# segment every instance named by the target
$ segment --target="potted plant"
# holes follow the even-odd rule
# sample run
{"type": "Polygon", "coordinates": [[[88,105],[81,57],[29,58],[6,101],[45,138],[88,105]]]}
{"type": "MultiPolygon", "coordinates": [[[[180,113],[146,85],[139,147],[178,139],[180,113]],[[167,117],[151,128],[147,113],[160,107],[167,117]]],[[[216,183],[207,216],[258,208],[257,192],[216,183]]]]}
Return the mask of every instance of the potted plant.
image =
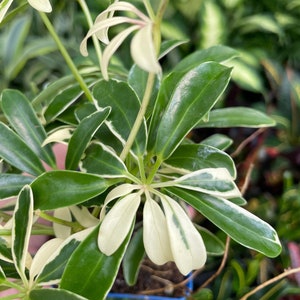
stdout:
{"type": "MultiPolygon", "coordinates": [[[[70,69],[72,74],[54,80],[33,96],[25,90],[5,89],[1,92],[0,155],[1,159],[0,199],[10,199],[1,210],[0,249],[1,260],[0,281],[2,288],[14,288],[17,292],[2,299],[105,299],[110,291],[123,260],[123,272],[127,282],[134,286],[144,254],[157,266],[172,261],[184,276],[204,266],[208,254],[222,243],[199,224],[194,224],[187,211],[196,210],[240,244],[271,257],[277,256],[282,249],[275,230],[271,226],[242,207],[246,202],[235,182],[236,170],[233,160],[225,151],[230,144],[230,139],[224,136],[212,135],[199,143],[195,143],[187,137],[193,129],[240,126],[259,128],[273,126],[275,122],[262,112],[243,107],[215,109],[231,78],[230,62],[238,53],[229,47],[217,46],[191,53],[170,70],[164,70],[160,62],[166,59],[169,52],[186,42],[185,40],[162,40],[161,24],[169,1],[114,1],[99,14],[93,24],[89,8],[84,0],[77,0],[90,27],[80,45],[81,54],[86,57],[91,51],[99,60],[100,68],[88,58],[79,65],[75,64],[47,15],[53,10],[48,0],[29,0],[29,4],[36,9],[70,69]],[[109,67],[112,56],[131,33],[130,51],[133,62],[128,71],[119,60],[109,67]],[[58,169],[52,145],[66,143],[65,170],[58,169]],[[49,237],[33,255],[29,255],[30,236],[45,235],[49,237]],[[121,30],[110,39],[107,30],[120,25],[121,30]],[[98,40],[105,45],[103,54],[98,40]],[[93,39],[93,47],[87,44],[93,39]],[[39,223],[41,219],[51,223],[39,223]]],[[[5,22],[14,17],[19,8],[6,15],[12,1],[3,0],[0,7],[0,21],[5,22]]]]}

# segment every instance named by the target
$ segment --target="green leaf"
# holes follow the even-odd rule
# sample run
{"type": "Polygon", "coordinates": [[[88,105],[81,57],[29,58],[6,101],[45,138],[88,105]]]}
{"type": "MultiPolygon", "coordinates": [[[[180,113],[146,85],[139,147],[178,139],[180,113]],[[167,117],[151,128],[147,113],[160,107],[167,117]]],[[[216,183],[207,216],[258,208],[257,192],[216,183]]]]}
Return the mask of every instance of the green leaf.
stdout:
{"type": "Polygon", "coordinates": [[[230,60],[238,56],[239,55],[238,51],[237,51],[232,48],[225,46],[220,45],[216,45],[206,49],[196,51],[189,55],[183,59],[177,64],[173,70],[173,72],[187,72],[205,62],[212,61],[222,63],[226,61],[230,60]]]}
{"type": "Polygon", "coordinates": [[[124,256],[123,263],[123,273],[126,283],[131,286],[135,285],[137,280],[138,275],[140,266],[143,259],[145,255],[145,253],[143,241],[143,230],[141,227],[134,235],[128,246],[128,247],[124,256]]]}
{"type": "Polygon", "coordinates": [[[10,164],[23,171],[35,176],[39,175],[45,171],[40,160],[36,155],[19,136],[8,127],[4,123],[0,122],[0,141],[1,139],[0,148],[0,157],[1,157],[10,164]]]}
{"type": "Polygon", "coordinates": [[[10,247],[7,242],[6,240],[1,237],[0,238],[0,253],[2,257],[2,261],[4,258],[4,260],[12,262],[13,261],[10,247]]]}
{"type": "MultiPolygon", "coordinates": [[[[136,65],[134,65],[130,70],[129,74],[128,75],[128,83],[133,89],[137,95],[140,101],[141,102],[142,102],[147,84],[148,78],[149,73],[141,69],[136,65]]],[[[148,118],[152,112],[155,101],[158,91],[159,87],[159,83],[158,78],[156,78],[154,86],[152,90],[151,96],[147,109],[146,114],[146,118],[148,118]]]]}
{"type": "Polygon", "coordinates": [[[183,40],[179,40],[175,39],[177,40],[167,40],[162,42],[160,52],[159,59],[163,58],[165,56],[169,53],[174,49],[179,46],[183,44],[188,43],[188,41],[187,39],[183,40]]]}
{"type": "Polygon", "coordinates": [[[2,199],[13,196],[18,194],[23,186],[31,183],[33,179],[32,177],[15,174],[0,174],[0,199],[2,199]]]}
{"type": "Polygon", "coordinates": [[[111,109],[108,107],[100,111],[98,111],[88,116],[81,121],[76,129],[73,134],[69,142],[68,146],[68,150],[66,156],[66,169],[73,169],[73,170],[77,169],[82,155],[87,146],[95,133],[102,124],[109,114],[111,109]]]}
{"type": "Polygon", "coordinates": [[[67,265],[61,281],[60,287],[71,291],[81,295],[91,300],[105,299],[117,275],[121,262],[129,241],[133,229],[133,225],[126,239],[118,250],[113,255],[107,256],[100,252],[97,241],[99,228],[98,227],[87,237],[73,253],[67,265]]]}
{"type": "Polygon", "coordinates": [[[154,109],[151,120],[149,133],[148,148],[152,149],[156,139],[156,134],[159,123],[169,101],[172,95],[174,88],[186,73],[195,68],[206,62],[211,61],[222,63],[235,57],[238,55],[237,51],[231,48],[223,46],[214,46],[207,49],[201,50],[194,52],[186,57],[178,63],[171,73],[164,79],[160,88],[158,96],[155,103],[154,109]]]}
{"type": "Polygon", "coordinates": [[[47,122],[48,123],[54,120],[61,114],[80,97],[83,93],[81,87],[77,85],[79,84],[75,84],[70,87],[66,87],[62,92],[56,95],[47,108],[44,114],[44,116],[47,122]]]}
{"type": "Polygon", "coordinates": [[[55,97],[56,96],[61,93],[65,90],[71,87],[75,84],[76,80],[75,80],[73,75],[70,75],[57,79],[51,83],[44,89],[34,98],[32,102],[32,106],[36,109],[39,105],[43,104],[48,106],[49,102],[51,102],[55,97]]]}
{"type": "Polygon", "coordinates": [[[31,40],[26,45],[22,47],[22,51],[18,54],[17,58],[11,62],[7,69],[7,77],[11,80],[17,77],[17,76],[24,68],[30,59],[31,59],[53,52],[57,50],[57,47],[54,41],[49,37],[40,37],[39,39],[35,39],[31,40]]]}
{"type": "Polygon", "coordinates": [[[274,126],[276,124],[275,120],[268,116],[262,112],[251,108],[245,107],[233,107],[229,108],[224,108],[220,109],[212,110],[209,115],[209,119],[207,122],[202,120],[197,126],[203,128],[211,128],[242,127],[257,128],[274,126]]]}
{"type": "Polygon", "coordinates": [[[120,159],[113,151],[113,150],[106,146],[100,143],[96,143],[91,145],[86,152],[86,156],[83,160],[82,164],[82,168],[89,173],[98,174],[104,177],[125,177],[127,173],[127,170],[125,165],[120,159]]]}
{"type": "Polygon", "coordinates": [[[206,115],[215,104],[226,87],[230,78],[231,70],[217,63],[212,62],[204,63],[188,72],[180,81],[175,88],[168,105],[163,114],[157,130],[156,142],[154,148],[154,153],[162,160],[168,158],[181,142],[189,131],[206,115]]]}
{"type": "Polygon", "coordinates": [[[203,215],[227,234],[233,239],[244,246],[262,253],[263,254],[270,257],[275,257],[279,255],[281,251],[281,245],[276,232],[270,225],[241,207],[236,205],[229,201],[221,198],[217,198],[207,194],[175,188],[167,188],[168,191],[187,202],[203,215]]]}
{"type": "Polygon", "coordinates": [[[18,197],[13,216],[12,235],[12,254],[13,260],[17,270],[21,277],[21,278],[25,278],[25,262],[28,249],[29,241],[33,220],[33,195],[30,186],[26,185],[20,192],[18,197]]]}
{"type": "Polygon", "coordinates": [[[214,256],[221,256],[223,255],[225,250],[225,246],[223,242],[215,235],[206,229],[196,224],[193,224],[201,235],[204,242],[207,254],[207,255],[214,256]]]}
{"type": "Polygon", "coordinates": [[[4,282],[6,281],[6,276],[1,266],[0,267],[0,285],[4,282]]]}
{"type": "Polygon", "coordinates": [[[46,210],[59,208],[81,203],[94,197],[100,194],[106,190],[109,184],[102,178],[95,175],[71,171],[51,171],[43,174],[33,181],[31,185],[35,199],[34,204],[36,209],[46,210]]]}
{"type": "MultiPolygon", "coordinates": [[[[111,106],[112,111],[109,117],[109,122],[106,123],[110,129],[123,144],[126,142],[131,131],[140,107],[140,103],[135,93],[127,83],[123,82],[118,82],[113,80],[107,81],[103,80],[96,84],[93,90],[93,96],[97,101],[99,106],[102,107],[111,106]]],[[[146,125],[144,121],[134,141],[132,149],[133,153],[139,156],[144,154],[146,145],[146,125]]]]}
{"type": "Polygon", "coordinates": [[[226,153],[216,148],[203,144],[186,144],[184,145],[180,145],[174,152],[165,162],[166,164],[176,168],[191,171],[196,171],[201,169],[210,168],[225,168],[229,171],[230,175],[234,178],[236,177],[236,172],[235,165],[231,157],[226,153]]]}
{"type": "Polygon", "coordinates": [[[221,134],[214,134],[201,141],[201,143],[206,145],[211,146],[220,150],[226,151],[225,150],[232,145],[233,141],[233,140],[225,135],[221,134]]]}
{"type": "Polygon", "coordinates": [[[22,51],[22,50],[24,46],[24,42],[27,36],[30,29],[31,21],[31,20],[28,16],[24,15],[20,18],[16,18],[12,24],[11,28],[9,29],[8,34],[6,40],[4,44],[3,55],[3,61],[5,74],[8,71],[5,71],[9,68],[10,64],[12,64],[18,57],[22,51]]]}
{"type": "Polygon", "coordinates": [[[29,300],[42,300],[40,299],[47,300],[89,300],[89,299],[78,295],[69,291],[61,289],[54,289],[47,288],[43,289],[36,289],[31,291],[29,295],[29,300]]]}
{"type": "Polygon", "coordinates": [[[2,109],[11,126],[13,127],[18,134],[32,150],[33,152],[49,165],[53,167],[55,166],[55,158],[50,146],[42,147],[42,142],[46,139],[47,135],[42,125],[36,115],[28,99],[20,92],[16,90],[5,90],[2,92],[1,103],[2,109]]]}

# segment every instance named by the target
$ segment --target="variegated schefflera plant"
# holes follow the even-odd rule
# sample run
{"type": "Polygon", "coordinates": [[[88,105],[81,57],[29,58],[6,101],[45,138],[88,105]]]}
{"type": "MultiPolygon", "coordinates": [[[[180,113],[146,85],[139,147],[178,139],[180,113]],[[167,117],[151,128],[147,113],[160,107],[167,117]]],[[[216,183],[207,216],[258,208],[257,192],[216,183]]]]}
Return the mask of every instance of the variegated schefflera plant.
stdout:
{"type": "Polygon", "coordinates": [[[127,283],[133,285],[137,277],[139,266],[145,254],[158,266],[173,260],[181,273],[186,275],[205,264],[207,255],[222,255],[223,244],[207,230],[192,222],[187,212],[192,207],[239,243],[270,257],[276,257],[282,249],[275,230],[271,226],[242,207],[246,202],[235,184],[236,170],[234,162],[226,151],[232,141],[227,136],[213,135],[197,144],[186,138],[189,132],[196,128],[235,127],[249,127],[256,128],[274,126],[274,121],[264,113],[245,107],[214,109],[229,83],[231,74],[230,62],[238,52],[222,45],[191,53],[169,72],[164,73],[158,60],[184,41],[167,41],[161,44],[159,26],[166,1],[162,1],[155,14],[148,1],[143,1],[147,15],[129,3],[121,1],[114,3],[99,15],[81,45],[81,53],[88,56],[86,40],[94,35],[106,45],[101,61],[101,71],[96,68],[83,72],[83,78],[92,91],[92,97],[86,97],[79,83],[68,76],[51,83],[33,99],[29,99],[20,91],[8,89],[1,93],[1,110],[4,121],[0,123],[0,155],[1,159],[0,198],[10,200],[1,210],[0,249],[0,285],[4,288],[13,288],[17,290],[15,298],[34,299],[105,299],[112,286],[122,262],[127,283]],[[134,64],[125,76],[109,69],[109,59],[130,33],[134,33],[131,43],[131,53],[134,64]],[[67,144],[65,170],[58,170],[51,146],[54,142],[67,144]],[[48,234],[50,240],[43,244],[32,259],[28,249],[30,236],[48,234]],[[110,40],[107,33],[110,27],[128,23],[129,27],[110,40]],[[37,222],[38,217],[52,222],[49,226],[37,222]],[[119,12],[131,12],[130,16],[118,16],[119,12]],[[43,162],[51,167],[52,171],[46,171],[43,162]],[[44,288],[54,285],[58,288],[44,288]]]}

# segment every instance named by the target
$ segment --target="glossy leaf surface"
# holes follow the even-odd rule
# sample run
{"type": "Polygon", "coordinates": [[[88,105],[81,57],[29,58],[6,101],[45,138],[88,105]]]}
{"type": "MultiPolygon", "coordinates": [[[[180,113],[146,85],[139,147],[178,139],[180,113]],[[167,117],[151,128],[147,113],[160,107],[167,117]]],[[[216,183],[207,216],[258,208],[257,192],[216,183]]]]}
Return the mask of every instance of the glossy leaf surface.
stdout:
{"type": "Polygon", "coordinates": [[[160,159],[164,159],[168,158],[186,135],[209,111],[214,105],[227,86],[230,76],[231,70],[217,63],[212,62],[204,63],[188,72],[180,81],[175,88],[169,103],[163,115],[158,127],[154,152],[160,159]]]}
{"type": "Polygon", "coordinates": [[[223,255],[225,250],[225,246],[223,242],[215,235],[209,231],[207,229],[196,224],[194,224],[196,228],[201,235],[203,239],[205,246],[207,254],[207,255],[214,256],[221,256],[223,255]]]}
{"type": "Polygon", "coordinates": [[[80,161],[81,157],[92,138],[95,133],[102,124],[107,117],[110,111],[109,107],[104,109],[96,112],[88,116],[81,121],[76,129],[73,134],[70,140],[68,145],[68,149],[66,157],[66,168],[73,170],[77,169],[80,161]]]}
{"type": "Polygon", "coordinates": [[[90,146],[86,152],[86,157],[83,159],[82,168],[86,170],[90,173],[99,174],[105,177],[123,177],[126,175],[127,171],[125,164],[121,161],[119,157],[113,152],[113,150],[102,144],[98,143],[90,146]]]}
{"type": "Polygon", "coordinates": [[[125,254],[124,257],[122,265],[123,265],[123,273],[127,284],[131,286],[135,284],[137,279],[138,274],[140,265],[144,257],[145,253],[143,241],[143,233],[142,229],[139,229],[133,236],[128,246],[125,254]]]}
{"type": "Polygon", "coordinates": [[[62,92],[56,95],[47,108],[44,115],[45,118],[48,123],[54,120],[79,98],[83,93],[81,87],[76,84],[74,84],[74,85],[70,87],[66,87],[62,92]]]}
{"type": "Polygon", "coordinates": [[[107,256],[100,252],[97,242],[98,232],[98,226],[80,245],[73,253],[68,263],[61,282],[60,287],[71,291],[81,295],[90,300],[96,300],[105,299],[114,281],[121,263],[122,259],[130,238],[132,230],[131,231],[119,249],[111,256],[107,256]]]}
{"type": "Polygon", "coordinates": [[[29,300],[42,300],[40,299],[47,300],[88,300],[90,299],[75,294],[69,291],[61,289],[55,288],[57,289],[44,288],[46,289],[36,289],[31,291],[29,296],[29,300]]]}
{"type": "MultiPolygon", "coordinates": [[[[124,82],[119,82],[112,80],[108,81],[102,81],[95,85],[93,90],[93,94],[100,107],[111,106],[112,111],[108,119],[109,121],[108,125],[110,129],[123,144],[124,144],[127,139],[135,121],[137,115],[140,108],[140,103],[135,93],[129,85],[124,82]]],[[[132,150],[136,155],[144,155],[146,144],[146,128],[145,123],[143,123],[135,139],[132,150]]]]}
{"type": "Polygon", "coordinates": [[[89,174],[71,171],[50,171],[38,177],[31,185],[35,200],[35,209],[47,210],[81,203],[105,191],[108,186],[106,181],[98,176],[89,174]]]}
{"type": "Polygon", "coordinates": [[[0,199],[3,199],[12,196],[17,195],[23,186],[31,183],[33,179],[32,177],[15,174],[0,174],[0,199]]]}
{"type": "Polygon", "coordinates": [[[270,117],[263,113],[257,110],[251,108],[245,107],[232,107],[228,108],[225,108],[213,110],[210,113],[208,122],[202,121],[196,127],[206,127],[213,128],[217,127],[221,128],[228,127],[248,127],[253,128],[268,127],[273,126],[277,123],[270,117]]]}
{"type": "Polygon", "coordinates": [[[269,257],[276,257],[281,251],[281,245],[276,232],[271,226],[246,210],[234,204],[227,200],[219,198],[193,191],[189,191],[176,188],[167,188],[171,193],[179,197],[191,205],[208,219],[236,241],[242,245],[260,252],[269,257]]]}
{"type": "Polygon", "coordinates": [[[0,148],[0,156],[9,163],[24,172],[26,172],[32,175],[39,175],[44,172],[44,168],[40,160],[37,156],[18,135],[14,132],[7,126],[0,121],[0,141],[1,139],[0,148]]]}
{"type": "Polygon", "coordinates": [[[192,69],[197,67],[203,63],[208,61],[212,61],[220,63],[229,60],[238,55],[235,49],[223,46],[214,46],[207,49],[197,51],[189,55],[179,62],[169,75],[164,78],[160,87],[158,96],[155,103],[154,110],[152,115],[149,133],[149,137],[148,148],[151,150],[155,142],[157,128],[163,114],[170,99],[174,89],[183,76],[192,69]]]}
{"type": "Polygon", "coordinates": [[[226,153],[216,148],[203,144],[186,144],[184,145],[180,145],[174,152],[165,162],[168,165],[170,165],[179,169],[184,169],[190,171],[195,171],[206,168],[219,168],[223,167],[227,169],[232,177],[235,178],[236,176],[236,171],[234,163],[231,157],[226,153]]]}
{"type": "Polygon", "coordinates": [[[33,197],[31,189],[27,184],[20,192],[18,197],[13,216],[12,235],[12,255],[14,263],[21,277],[25,276],[25,262],[28,249],[30,235],[32,226],[33,218],[33,197]]]}
{"type": "Polygon", "coordinates": [[[201,143],[206,145],[211,146],[220,150],[224,151],[232,145],[233,141],[232,139],[225,135],[221,134],[214,134],[201,141],[201,143]]]}
{"type": "Polygon", "coordinates": [[[221,63],[237,57],[240,54],[235,49],[225,46],[221,45],[217,45],[206,49],[196,51],[186,57],[177,64],[173,70],[175,72],[186,72],[197,66],[202,63],[209,61],[212,61],[221,63]]]}
{"type": "Polygon", "coordinates": [[[55,166],[55,160],[54,155],[49,145],[45,147],[41,147],[43,142],[47,136],[45,131],[42,125],[36,115],[28,99],[20,92],[16,90],[5,90],[2,92],[1,103],[2,109],[11,126],[13,127],[18,134],[34,152],[38,156],[48,164],[51,166],[55,166]]]}
{"type": "MultiPolygon", "coordinates": [[[[145,71],[141,69],[136,65],[134,65],[130,70],[128,77],[128,84],[133,88],[137,95],[140,101],[141,102],[142,102],[148,79],[148,73],[145,71]]],[[[155,100],[156,99],[159,87],[159,82],[157,78],[156,78],[154,86],[151,94],[151,98],[148,105],[146,115],[145,117],[148,118],[153,108],[155,100]]]]}

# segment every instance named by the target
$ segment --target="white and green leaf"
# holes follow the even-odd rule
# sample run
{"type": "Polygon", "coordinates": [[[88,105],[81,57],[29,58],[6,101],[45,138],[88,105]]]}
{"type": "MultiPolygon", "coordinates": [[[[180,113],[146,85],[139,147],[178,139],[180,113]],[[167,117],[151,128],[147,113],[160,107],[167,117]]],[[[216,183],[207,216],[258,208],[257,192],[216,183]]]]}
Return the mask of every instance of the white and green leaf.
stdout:
{"type": "Polygon", "coordinates": [[[81,164],[81,168],[89,173],[98,174],[106,178],[119,178],[126,177],[128,173],[126,166],[122,160],[118,156],[113,149],[99,142],[95,142],[85,152],[86,156],[83,160],[81,164]]]}
{"type": "Polygon", "coordinates": [[[16,268],[23,281],[26,279],[25,270],[26,259],[27,255],[32,226],[33,220],[33,194],[30,186],[26,185],[20,192],[18,196],[17,202],[14,210],[12,228],[12,257],[16,268]]]}
{"type": "Polygon", "coordinates": [[[32,266],[30,270],[31,280],[33,280],[41,286],[48,284],[57,284],[60,280],[65,269],[66,265],[72,254],[75,250],[80,244],[91,232],[95,228],[89,228],[79,232],[72,235],[65,240],[57,238],[46,243],[44,245],[37,253],[35,258],[33,260],[32,266]]]}
{"type": "Polygon", "coordinates": [[[163,206],[166,218],[172,252],[174,260],[178,268],[182,274],[186,275],[193,270],[201,268],[205,264],[207,256],[205,246],[201,236],[194,226],[189,218],[180,205],[176,201],[166,195],[161,197],[161,201],[163,206]]]}
{"type": "Polygon", "coordinates": [[[166,189],[171,193],[182,199],[193,207],[237,242],[244,246],[262,253],[267,256],[272,257],[276,257],[281,251],[281,245],[276,231],[266,222],[239,206],[225,199],[194,191],[171,187],[166,189]]]}
{"type": "Polygon", "coordinates": [[[178,178],[174,180],[174,186],[180,187],[186,189],[202,192],[216,196],[220,196],[226,198],[241,197],[241,193],[234,182],[232,176],[226,168],[208,168],[206,169],[202,169],[183,176],[178,178]]]}
{"type": "Polygon", "coordinates": [[[46,137],[47,136],[45,130],[36,115],[28,99],[20,91],[7,89],[2,92],[1,99],[1,106],[4,113],[11,126],[13,127],[18,134],[26,143],[32,150],[32,151],[44,161],[51,166],[55,166],[55,160],[54,155],[50,147],[46,146],[42,147],[42,144],[46,137]]]}
{"type": "Polygon", "coordinates": [[[110,112],[110,108],[106,106],[103,110],[97,111],[88,116],[81,121],[76,129],[73,133],[69,141],[68,148],[66,156],[66,169],[75,170],[77,169],[81,158],[85,150],[92,138],[95,133],[106,119],[110,112]]]}

